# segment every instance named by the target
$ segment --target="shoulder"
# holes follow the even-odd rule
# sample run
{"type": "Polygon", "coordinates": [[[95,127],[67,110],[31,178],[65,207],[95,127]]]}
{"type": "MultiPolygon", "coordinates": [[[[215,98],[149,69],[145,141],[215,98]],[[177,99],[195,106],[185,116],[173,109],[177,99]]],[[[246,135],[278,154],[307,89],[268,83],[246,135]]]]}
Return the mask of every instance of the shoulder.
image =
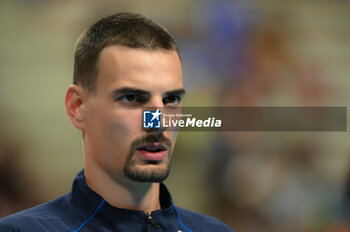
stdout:
{"type": "Polygon", "coordinates": [[[6,223],[0,223],[0,231],[5,232],[21,232],[21,230],[17,227],[13,225],[10,225],[6,223]]]}
{"type": "Polygon", "coordinates": [[[22,211],[0,219],[0,232],[15,232],[38,231],[36,232],[42,231],[42,228],[49,228],[53,226],[58,224],[56,222],[62,221],[62,215],[66,215],[69,210],[69,196],[68,194],[61,197],[51,201],[35,207],[22,211]]]}
{"type": "Polygon", "coordinates": [[[176,209],[178,213],[178,220],[179,220],[187,227],[195,231],[206,231],[225,232],[232,232],[234,231],[225,224],[219,220],[213,217],[194,212],[180,207],[175,206],[176,209]]]}

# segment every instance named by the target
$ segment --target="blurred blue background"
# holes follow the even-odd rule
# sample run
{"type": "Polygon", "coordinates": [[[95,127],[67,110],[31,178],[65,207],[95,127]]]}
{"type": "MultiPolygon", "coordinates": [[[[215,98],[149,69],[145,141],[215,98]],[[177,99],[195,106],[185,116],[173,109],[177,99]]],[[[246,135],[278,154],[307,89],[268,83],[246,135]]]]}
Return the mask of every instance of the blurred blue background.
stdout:
{"type": "MultiPolygon", "coordinates": [[[[302,0],[288,1],[222,0],[132,1],[102,0],[69,1],[45,0],[1,0],[0,5],[0,204],[0,217],[57,197],[69,191],[74,177],[82,167],[83,161],[80,133],[71,126],[65,114],[64,102],[65,92],[72,81],[74,45],[79,34],[99,18],[118,12],[128,11],[140,13],[164,25],[175,37],[179,43],[184,67],[185,86],[187,91],[185,106],[348,106],[350,95],[350,13],[350,2],[343,0],[302,0]]],[[[181,206],[218,217],[239,232],[311,232],[315,231],[330,232],[350,231],[349,219],[350,185],[350,148],[348,132],[201,132],[183,132],[179,135],[171,175],[166,182],[172,192],[175,203],[181,206]]]]}

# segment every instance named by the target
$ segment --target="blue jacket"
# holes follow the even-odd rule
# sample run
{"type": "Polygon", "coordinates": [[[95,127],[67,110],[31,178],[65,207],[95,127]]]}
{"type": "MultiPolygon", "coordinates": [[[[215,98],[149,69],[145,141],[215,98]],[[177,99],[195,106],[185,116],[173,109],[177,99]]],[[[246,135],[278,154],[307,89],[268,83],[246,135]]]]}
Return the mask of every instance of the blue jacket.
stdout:
{"type": "Polygon", "coordinates": [[[150,214],[146,214],[142,211],[122,209],[112,206],[108,203],[100,196],[88,187],[85,181],[83,170],[77,176],[73,184],[71,192],[57,199],[30,209],[0,219],[0,232],[113,232],[180,232],[188,232],[192,231],[201,232],[233,232],[230,228],[215,218],[203,215],[183,209],[173,205],[170,195],[164,184],[160,184],[160,201],[162,209],[154,211],[150,214]]]}

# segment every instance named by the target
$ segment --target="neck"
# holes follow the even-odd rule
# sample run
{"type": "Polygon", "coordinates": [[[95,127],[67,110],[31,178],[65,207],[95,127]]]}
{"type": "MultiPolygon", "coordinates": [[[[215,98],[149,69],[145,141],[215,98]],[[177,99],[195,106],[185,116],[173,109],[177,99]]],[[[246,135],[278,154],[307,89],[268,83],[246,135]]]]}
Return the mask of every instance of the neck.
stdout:
{"type": "Polygon", "coordinates": [[[87,185],[94,191],[101,196],[111,205],[116,207],[121,208],[132,210],[141,210],[145,212],[151,212],[155,210],[160,209],[159,194],[159,183],[141,183],[133,181],[124,176],[111,176],[105,171],[95,165],[91,165],[85,164],[84,172],[87,185]]]}

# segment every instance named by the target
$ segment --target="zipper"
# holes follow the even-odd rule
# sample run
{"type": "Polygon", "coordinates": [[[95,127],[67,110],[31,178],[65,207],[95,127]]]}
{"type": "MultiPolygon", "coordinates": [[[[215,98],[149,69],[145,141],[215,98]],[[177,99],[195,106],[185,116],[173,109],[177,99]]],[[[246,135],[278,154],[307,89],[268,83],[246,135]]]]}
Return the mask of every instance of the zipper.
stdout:
{"type": "Polygon", "coordinates": [[[146,226],[146,230],[147,232],[151,232],[152,230],[152,226],[156,228],[156,229],[160,229],[160,225],[155,221],[154,220],[151,214],[152,213],[147,213],[145,214],[146,226]]]}

